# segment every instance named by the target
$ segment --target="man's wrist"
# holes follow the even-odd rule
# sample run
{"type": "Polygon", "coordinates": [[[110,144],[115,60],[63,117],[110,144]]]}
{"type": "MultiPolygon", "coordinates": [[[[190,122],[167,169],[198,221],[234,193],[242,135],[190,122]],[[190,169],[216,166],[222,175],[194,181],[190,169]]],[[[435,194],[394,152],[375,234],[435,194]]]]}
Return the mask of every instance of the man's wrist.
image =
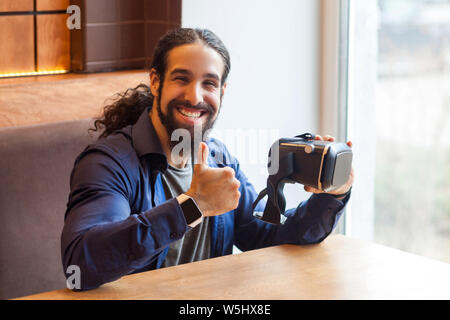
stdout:
{"type": "Polygon", "coordinates": [[[202,222],[203,218],[203,215],[200,209],[193,198],[188,195],[184,194],[181,194],[176,198],[182,209],[183,213],[183,214],[188,225],[192,228],[193,228],[202,222]]]}
{"type": "Polygon", "coordinates": [[[351,193],[352,187],[350,187],[350,188],[347,192],[340,194],[335,194],[327,193],[330,195],[339,200],[343,200],[351,193]]]}
{"type": "Polygon", "coordinates": [[[203,216],[208,216],[210,215],[207,207],[205,204],[199,197],[196,193],[191,191],[190,189],[183,194],[184,196],[192,198],[195,202],[202,213],[203,216]]]}

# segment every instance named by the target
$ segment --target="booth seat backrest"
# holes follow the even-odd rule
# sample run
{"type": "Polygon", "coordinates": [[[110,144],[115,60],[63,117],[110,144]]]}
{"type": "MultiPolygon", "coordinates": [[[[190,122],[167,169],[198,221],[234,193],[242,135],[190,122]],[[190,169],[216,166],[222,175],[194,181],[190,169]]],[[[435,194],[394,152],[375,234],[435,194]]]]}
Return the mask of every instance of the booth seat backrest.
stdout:
{"type": "Polygon", "coordinates": [[[97,139],[88,133],[88,128],[93,124],[91,119],[26,126],[0,128],[0,299],[8,299],[66,287],[64,273],[61,262],[60,239],[68,196],[70,175],[76,156],[89,144],[97,139]]]}

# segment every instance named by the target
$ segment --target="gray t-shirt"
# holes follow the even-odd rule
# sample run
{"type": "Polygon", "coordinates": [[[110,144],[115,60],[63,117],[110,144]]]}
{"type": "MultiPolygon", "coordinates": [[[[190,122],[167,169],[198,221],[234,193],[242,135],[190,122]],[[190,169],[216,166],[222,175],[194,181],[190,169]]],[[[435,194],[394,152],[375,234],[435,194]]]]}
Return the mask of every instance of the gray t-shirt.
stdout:
{"type": "MultiPolygon", "coordinates": [[[[194,228],[190,230],[180,239],[170,244],[168,253],[161,267],[167,267],[206,259],[210,257],[211,240],[210,225],[209,217],[204,217],[202,222],[194,228]]],[[[162,182],[165,194],[167,199],[175,198],[189,189],[192,178],[192,167],[189,163],[186,167],[181,169],[173,167],[169,165],[167,170],[162,176],[162,182]]]]}

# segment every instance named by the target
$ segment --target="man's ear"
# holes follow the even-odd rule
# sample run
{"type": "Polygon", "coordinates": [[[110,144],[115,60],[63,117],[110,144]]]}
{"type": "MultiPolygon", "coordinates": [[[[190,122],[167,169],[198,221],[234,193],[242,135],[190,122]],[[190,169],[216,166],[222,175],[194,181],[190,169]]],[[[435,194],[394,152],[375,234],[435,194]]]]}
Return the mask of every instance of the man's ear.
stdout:
{"type": "Polygon", "coordinates": [[[150,86],[151,92],[154,97],[157,97],[159,92],[160,81],[160,77],[156,70],[153,67],[150,71],[150,86]]]}
{"type": "Polygon", "coordinates": [[[225,92],[226,86],[227,88],[227,83],[224,83],[222,86],[221,90],[221,94],[220,98],[222,102],[222,100],[225,92]]]}

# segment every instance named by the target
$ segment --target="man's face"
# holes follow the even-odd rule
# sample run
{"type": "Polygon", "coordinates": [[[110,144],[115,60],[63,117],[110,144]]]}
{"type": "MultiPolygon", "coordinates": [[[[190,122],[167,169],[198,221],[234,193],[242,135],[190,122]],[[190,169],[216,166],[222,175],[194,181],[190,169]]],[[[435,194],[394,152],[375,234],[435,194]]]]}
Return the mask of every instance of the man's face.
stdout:
{"type": "Polygon", "coordinates": [[[224,68],[224,63],[221,56],[213,49],[206,46],[200,43],[195,43],[180,46],[171,50],[168,55],[166,72],[163,83],[157,88],[156,106],[158,118],[168,134],[169,144],[173,146],[170,142],[171,135],[174,130],[180,128],[188,129],[191,135],[193,141],[194,127],[201,128],[202,134],[212,127],[219,113],[222,97],[223,90],[225,86],[221,87],[221,78],[224,68]]]}

